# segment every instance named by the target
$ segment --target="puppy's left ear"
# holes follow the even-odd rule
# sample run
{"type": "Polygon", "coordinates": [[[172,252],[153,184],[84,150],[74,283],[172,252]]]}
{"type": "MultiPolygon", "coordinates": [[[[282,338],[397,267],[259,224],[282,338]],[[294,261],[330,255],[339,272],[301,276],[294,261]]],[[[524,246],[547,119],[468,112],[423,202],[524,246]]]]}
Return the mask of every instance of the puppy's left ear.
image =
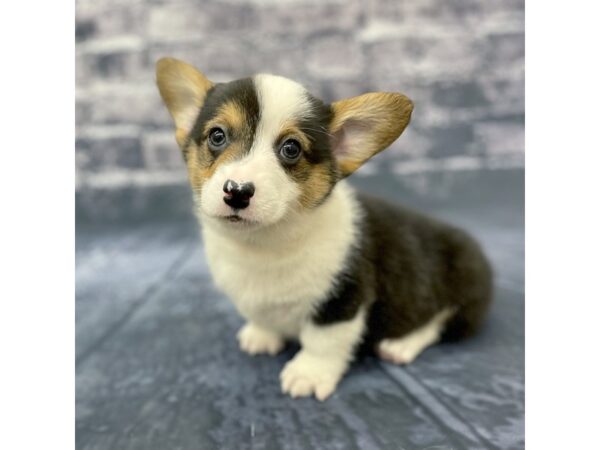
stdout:
{"type": "Polygon", "coordinates": [[[332,147],[342,176],[345,177],[351,174],[370,158],[386,148],[399,137],[409,123],[413,107],[412,100],[400,93],[368,93],[358,96],[332,103],[333,117],[330,127],[330,131],[332,135],[332,147]]]}
{"type": "Polygon", "coordinates": [[[156,64],[156,80],[160,94],[175,123],[177,141],[181,146],[192,129],[205,99],[207,91],[213,87],[213,83],[204,76],[201,72],[191,65],[173,58],[162,58],[156,64]]]}

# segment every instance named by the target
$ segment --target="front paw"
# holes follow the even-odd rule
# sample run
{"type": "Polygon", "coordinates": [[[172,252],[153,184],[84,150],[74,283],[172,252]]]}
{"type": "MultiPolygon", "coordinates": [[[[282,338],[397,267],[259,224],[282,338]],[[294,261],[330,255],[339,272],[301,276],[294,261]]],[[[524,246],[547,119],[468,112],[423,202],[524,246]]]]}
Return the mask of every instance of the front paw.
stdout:
{"type": "Polygon", "coordinates": [[[251,355],[264,354],[274,355],[280,352],[284,346],[284,340],[280,338],[277,334],[259,327],[250,323],[248,323],[239,330],[237,337],[239,344],[241,350],[251,355]]]}
{"type": "Polygon", "coordinates": [[[285,366],[280,375],[282,392],[287,393],[293,398],[310,396],[314,394],[317,399],[322,401],[329,397],[334,391],[344,372],[345,364],[343,363],[321,357],[316,357],[301,351],[290,361],[285,366]]]}

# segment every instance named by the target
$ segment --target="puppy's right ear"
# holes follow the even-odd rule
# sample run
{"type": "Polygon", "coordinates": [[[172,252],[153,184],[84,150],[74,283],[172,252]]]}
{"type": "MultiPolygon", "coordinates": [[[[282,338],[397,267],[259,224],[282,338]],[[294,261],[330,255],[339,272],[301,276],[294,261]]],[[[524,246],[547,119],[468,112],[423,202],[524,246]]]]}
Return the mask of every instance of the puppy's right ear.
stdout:
{"type": "Polygon", "coordinates": [[[172,58],[162,58],[156,64],[156,80],[160,94],[175,123],[176,129],[176,139],[181,147],[193,127],[206,96],[207,92],[214,84],[210,81],[196,68],[182,61],[172,58]]]}

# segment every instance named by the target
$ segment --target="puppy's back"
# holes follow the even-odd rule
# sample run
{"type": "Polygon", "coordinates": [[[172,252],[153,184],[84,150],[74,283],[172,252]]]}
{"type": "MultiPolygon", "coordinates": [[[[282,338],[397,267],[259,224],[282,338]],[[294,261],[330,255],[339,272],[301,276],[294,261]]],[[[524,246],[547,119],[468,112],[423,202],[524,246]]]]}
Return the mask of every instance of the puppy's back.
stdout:
{"type": "Polygon", "coordinates": [[[446,325],[443,337],[447,339],[457,339],[474,333],[482,322],[491,300],[492,290],[492,274],[490,265],[477,242],[465,231],[404,207],[360,193],[358,198],[365,213],[362,231],[362,254],[374,266],[377,282],[377,296],[370,319],[370,338],[376,341],[385,338],[401,337],[415,328],[424,324],[436,313],[447,308],[456,311],[446,325]]]}

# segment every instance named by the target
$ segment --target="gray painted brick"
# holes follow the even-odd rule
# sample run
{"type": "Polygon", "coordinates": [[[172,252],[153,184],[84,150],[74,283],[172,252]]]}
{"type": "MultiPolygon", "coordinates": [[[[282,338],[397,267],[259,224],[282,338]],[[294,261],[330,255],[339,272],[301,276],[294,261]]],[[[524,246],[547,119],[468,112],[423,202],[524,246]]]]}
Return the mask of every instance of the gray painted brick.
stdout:
{"type": "Polygon", "coordinates": [[[396,22],[400,22],[405,19],[404,6],[403,2],[391,0],[386,1],[378,0],[368,0],[364,2],[367,20],[383,20],[396,22]]]}
{"type": "Polygon", "coordinates": [[[479,66],[479,58],[473,41],[461,41],[455,37],[449,38],[427,37],[407,37],[403,39],[377,42],[367,46],[367,52],[370,64],[378,68],[373,74],[375,79],[380,76],[396,76],[412,82],[429,83],[439,80],[465,80],[473,78],[476,70],[479,66]]]}
{"type": "Polygon", "coordinates": [[[170,129],[156,131],[149,131],[143,134],[142,139],[142,144],[145,166],[152,170],[159,170],[182,169],[185,165],[180,151],[175,140],[174,132],[170,129]]]}
{"type": "Polygon", "coordinates": [[[87,124],[92,122],[92,111],[94,107],[91,101],[80,99],[76,99],[75,110],[76,127],[83,126],[87,124]]]}
{"type": "Polygon", "coordinates": [[[78,167],[84,171],[93,169],[96,171],[105,171],[117,168],[134,169],[142,169],[144,166],[142,151],[141,141],[139,136],[125,135],[99,138],[97,137],[78,137],[76,140],[76,159],[78,167]]]}
{"type": "Polygon", "coordinates": [[[486,106],[490,103],[481,85],[473,80],[466,80],[468,81],[448,82],[445,81],[433,83],[431,87],[432,91],[432,99],[437,105],[449,108],[466,108],[486,106]]]}
{"type": "Polygon", "coordinates": [[[80,90],[76,95],[78,105],[85,105],[89,107],[84,110],[88,119],[88,123],[92,123],[96,125],[113,125],[129,124],[144,125],[149,127],[170,125],[169,116],[163,105],[159,95],[153,83],[145,83],[140,85],[124,84],[112,84],[104,88],[90,88],[80,90]]]}
{"type": "Polygon", "coordinates": [[[256,59],[252,57],[255,53],[248,43],[237,41],[230,37],[221,39],[207,40],[201,45],[192,42],[186,43],[164,43],[153,45],[149,52],[149,60],[152,66],[149,70],[154,71],[154,62],[164,56],[175,57],[193,63],[208,75],[222,76],[223,80],[239,76],[246,76],[255,72],[256,59]]]}
{"type": "Polygon", "coordinates": [[[363,80],[356,78],[358,79],[334,80],[322,80],[319,82],[315,79],[308,84],[315,86],[314,93],[327,102],[330,102],[358,95],[371,91],[363,80]]]}
{"type": "Polygon", "coordinates": [[[148,77],[150,64],[144,41],[138,37],[129,35],[130,36],[119,36],[111,39],[101,40],[91,40],[78,45],[76,56],[76,81],[78,86],[84,86],[96,81],[108,81],[121,82],[125,80],[133,80],[148,77]]]}
{"type": "Polygon", "coordinates": [[[341,1],[323,0],[325,1],[311,1],[299,2],[291,5],[286,2],[282,2],[264,5],[255,11],[257,22],[254,29],[262,35],[276,35],[281,38],[285,38],[313,36],[332,31],[345,31],[350,32],[356,30],[360,22],[362,14],[362,6],[360,1],[356,0],[341,1]]]}
{"type": "Polygon", "coordinates": [[[501,116],[510,115],[524,115],[524,73],[514,74],[514,77],[505,77],[494,79],[489,79],[481,82],[487,97],[493,100],[488,114],[501,116]]]}
{"type": "Polygon", "coordinates": [[[466,149],[471,145],[474,138],[473,127],[471,123],[462,123],[451,126],[437,127],[427,130],[427,134],[430,142],[429,148],[427,152],[427,156],[433,158],[441,158],[464,154],[466,149]]]}
{"type": "Polygon", "coordinates": [[[364,69],[364,58],[362,50],[358,42],[354,40],[352,35],[342,34],[334,34],[321,36],[317,39],[313,39],[308,45],[306,61],[307,70],[313,77],[317,77],[323,79],[355,79],[361,77],[364,69]]]}
{"type": "MultiPolygon", "coordinates": [[[[311,79],[306,72],[306,42],[301,40],[265,39],[254,39],[251,43],[251,49],[249,49],[252,64],[251,69],[251,73],[272,73],[292,78],[303,84],[309,84],[311,79]]],[[[317,82],[313,87],[318,90],[321,83],[317,82]]]]}
{"type": "MultiPolygon", "coordinates": [[[[195,4],[191,3],[160,4],[150,9],[148,17],[147,28],[147,33],[149,38],[156,41],[164,40],[169,41],[194,37],[199,37],[206,36],[211,29],[213,20],[219,20],[214,15],[214,11],[210,15],[210,10],[214,10],[215,5],[210,3],[204,5],[199,2],[195,4]]],[[[233,11],[229,14],[222,14],[236,20],[240,16],[233,11]]]]}
{"type": "Polygon", "coordinates": [[[482,57],[485,66],[489,69],[493,68],[502,73],[506,73],[512,70],[520,71],[523,68],[525,47],[524,37],[522,33],[509,32],[503,33],[494,33],[486,36],[485,44],[482,47],[482,57]],[[496,61],[502,61],[503,65],[498,65],[496,61]]]}
{"type": "Polygon", "coordinates": [[[144,31],[147,20],[147,6],[134,2],[120,2],[109,6],[106,1],[99,1],[87,3],[78,2],[76,10],[76,35],[78,43],[91,39],[109,38],[116,35],[131,34],[142,35],[144,31]]]}
{"type": "Polygon", "coordinates": [[[484,122],[474,123],[474,140],[478,148],[485,148],[488,154],[495,155],[522,155],[522,145],[524,138],[524,128],[518,124],[512,123],[484,122]]]}

